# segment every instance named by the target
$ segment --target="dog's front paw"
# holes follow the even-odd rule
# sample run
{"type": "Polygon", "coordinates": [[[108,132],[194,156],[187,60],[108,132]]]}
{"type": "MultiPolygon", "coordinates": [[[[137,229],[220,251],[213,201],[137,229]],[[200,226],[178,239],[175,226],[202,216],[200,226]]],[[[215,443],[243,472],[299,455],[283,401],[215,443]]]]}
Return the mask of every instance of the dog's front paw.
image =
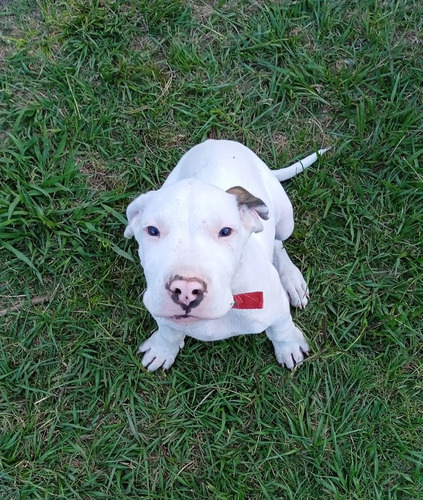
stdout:
{"type": "Polygon", "coordinates": [[[291,370],[303,362],[305,357],[309,354],[309,347],[301,331],[297,329],[297,338],[289,341],[272,341],[274,348],[277,361],[291,370]]]}
{"type": "Polygon", "coordinates": [[[140,346],[138,352],[143,353],[142,365],[149,371],[154,371],[160,368],[169,369],[174,362],[180,350],[184,345],[184,341],[183,339],[179,342],[172,343],[168,342],[160,335],[159,329],[140,346]]]}
{"type": "Polygon", "coordinates": [[[280,278],[282,285],[286,291],[288,295],[290,302],[293,307],[303,308],[307,305],[309,297],[309,292],[307,284],[305,281],[301,272],[297,267],[293,266],[289,270],[289,272],[279,271],[280,278]]]}

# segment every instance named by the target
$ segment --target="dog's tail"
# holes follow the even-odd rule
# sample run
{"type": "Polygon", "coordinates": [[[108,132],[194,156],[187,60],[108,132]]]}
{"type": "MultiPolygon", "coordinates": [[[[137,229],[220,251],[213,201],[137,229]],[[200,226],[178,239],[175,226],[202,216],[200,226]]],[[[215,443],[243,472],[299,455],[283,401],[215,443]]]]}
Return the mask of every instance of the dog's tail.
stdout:
{"type": "Polygon", "coordinates": [[[330,147],[324,149],[318,150],[318,152],[312,154],[288,167],[277,170],[272,170],[272,172],[275,176],[280,182],[287,180],[295,176],[303,171],[315,162],[318,158],[318,156],[323,154],[332,148],[330,147]]]}

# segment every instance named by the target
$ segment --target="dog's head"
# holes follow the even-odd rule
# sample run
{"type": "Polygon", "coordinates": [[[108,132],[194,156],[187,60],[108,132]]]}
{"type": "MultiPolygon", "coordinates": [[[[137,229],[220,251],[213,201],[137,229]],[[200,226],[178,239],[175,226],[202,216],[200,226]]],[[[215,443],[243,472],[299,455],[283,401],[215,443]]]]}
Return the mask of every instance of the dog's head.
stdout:
{"type": "Polygon", "coordinates": [[[263,231],[262,219],[268,220],[268,210],[264,202],[241,187],[237,186],[225,191],[199,180],[186,179],[161,189],[140,195],[127,208],[128,225],[124,234],[128,239],[134,236],[139,245],[139,255],[147,283],[147,289],[144,295],[144,303],[154,317],[167,318],[180,323],[220,318],[234,305],[231,287],[244,250],[251,233],[263,231]]]}

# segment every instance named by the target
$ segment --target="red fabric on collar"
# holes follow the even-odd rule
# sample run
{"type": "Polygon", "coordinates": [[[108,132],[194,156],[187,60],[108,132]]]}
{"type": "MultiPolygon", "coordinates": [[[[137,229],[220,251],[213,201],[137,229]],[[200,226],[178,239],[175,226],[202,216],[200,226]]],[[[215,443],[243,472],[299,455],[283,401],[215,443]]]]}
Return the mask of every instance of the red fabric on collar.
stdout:
{"type": "Polygon", "coordinates": [[[233,296],[235,303],[232,308],[239,309],[263,309],[263,292],[259,291],[257,292],[253,292],[238,294],[233,296]]]}

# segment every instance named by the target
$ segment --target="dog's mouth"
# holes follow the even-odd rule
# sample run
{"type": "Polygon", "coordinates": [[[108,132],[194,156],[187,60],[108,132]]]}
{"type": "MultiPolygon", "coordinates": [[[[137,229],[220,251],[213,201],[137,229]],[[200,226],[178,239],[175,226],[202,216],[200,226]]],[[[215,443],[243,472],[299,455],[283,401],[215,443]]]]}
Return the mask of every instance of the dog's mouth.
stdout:
{"type": "Polygon", "coordinates": [[[198,316],[190,315],[174,315],[170,316],[161,316],[162,318],[172,322],[174,323],[183,324],[198,323],[202,322],[206,320],[214,319],[216,318],[206,318],[198,316]]]}
{"type": "Polygon", "coordinates": [[[186,310],[184,314],[171,314],[179,311],[163,311],[155,313],[151,311],[154,317],[169,321],[173,323],[183,325],[183,324],[200,323],[207,321],[217,320],[221,318],[227,314],[234,305],[234,301],[231,301],[226,308],[209,310],[204,310],[198,311],[191,309],[186,310]]]}
{"type": "Polygon", "coordinates": [[[184,315],[175,315],[169,318],[178,322],[184,322],[201,321],[202,319],[200,317],[188,314],[184,315]]]}

